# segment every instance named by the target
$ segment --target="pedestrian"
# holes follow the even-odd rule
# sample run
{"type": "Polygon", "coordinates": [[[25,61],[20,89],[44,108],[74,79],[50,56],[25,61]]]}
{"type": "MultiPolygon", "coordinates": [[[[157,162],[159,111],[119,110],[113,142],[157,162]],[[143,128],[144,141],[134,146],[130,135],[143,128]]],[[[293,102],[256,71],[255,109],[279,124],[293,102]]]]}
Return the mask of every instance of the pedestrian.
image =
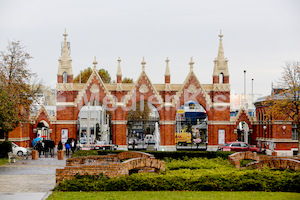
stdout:
{"type": "Polygon", "coordinates": [[[71,148],[69,143],[65,143],[66,155],[68,157],[69,157],[70,149],[71,148]]]}
{"type": "Polygon", "coordinates": [[[59,141],[57,149],[60,150],[64,149],[63,148],[63,145],[61,141],[59,141]]]}
{"type": "Polygon", "coordinates": [[[43,149],[42,142],[40,141],[38,141],[36,145],[36,149],[38,150],[39,156],[40,158],[42,150],[43,149]]]}
{"type": "Polygon", "coordinates": [[[76,143],[73,138],[70,144],[71,149],[72,153],[73,154],[76,149],[76,143]]]}
{"type": "Polygon", "coordinates": [[[54,151],[55,145],[54,141],[50,140],[48,141],[49,143],[49,148],[51,157],[55,156],[54,155],[54,151]]]}

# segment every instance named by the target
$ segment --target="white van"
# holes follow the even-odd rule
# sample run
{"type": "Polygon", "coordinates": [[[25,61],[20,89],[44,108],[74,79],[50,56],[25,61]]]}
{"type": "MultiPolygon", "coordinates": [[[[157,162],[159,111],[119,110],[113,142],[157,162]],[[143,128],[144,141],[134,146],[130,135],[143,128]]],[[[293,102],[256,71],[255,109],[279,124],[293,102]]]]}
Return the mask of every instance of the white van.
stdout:
{"type": "Polygon", "coordinates": [[[150,142],[154,143],[154,139],[153,135],[148,134],[148,136],[147,134],[144,138],[144,143],[147,144],[150,142]]]}

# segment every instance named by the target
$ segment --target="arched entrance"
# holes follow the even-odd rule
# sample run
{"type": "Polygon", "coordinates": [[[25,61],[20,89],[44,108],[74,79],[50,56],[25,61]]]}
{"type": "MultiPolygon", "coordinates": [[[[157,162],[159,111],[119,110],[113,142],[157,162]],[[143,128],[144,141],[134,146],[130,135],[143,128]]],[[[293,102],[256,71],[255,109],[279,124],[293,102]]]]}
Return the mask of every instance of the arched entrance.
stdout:
{"type": "Polygon", "coordinates": [[[49,124],[45,121],[44,120],[40,121],[37,125],[37,133],[36,137],[48,139],[50,139],[49,128],[49,124]]]}
{"type": "Polygon", "coordinates": [[[98,142],[105,144],[111,144],[112,142],[111,125],[111,116],[106,105],[96,100],[88,102],[85,106],[83,106],[80,110],[80,111],[78,115],[77,132],[77,137],[81,144],[86,145],[94,144],[94,143],[98,142]]]}
{"type": "Polygon", "coordinates": [[[248,123],[246,121],[243,121],[239,122],[239,123],[237,127],[237,140],[240,141],[248,143],[250,143],[251,139],[250,129],[248,123]]]}
{"type": "Polygon", "coordinates": [[[154,105],[147,101],[139,101],[131,107],[132,108],[128,111],[127,118],[127,145],[128,149],[139,149],[158,150],[160,141],[159,120],[159,115],[158,111],[154,105]]]}
{"type": "Polygon", "coordinates": [[[205,109],[202,105],[195,101],[190,100],[186,102],[182,105],[180,107],[177,111],[176,117],[175,134],[175,143],[177,149],[185,149],[188,145],[191,148],[206,148],[207,140],[207,128],[208,130],[207,121],[207,114],[205,109]]]}

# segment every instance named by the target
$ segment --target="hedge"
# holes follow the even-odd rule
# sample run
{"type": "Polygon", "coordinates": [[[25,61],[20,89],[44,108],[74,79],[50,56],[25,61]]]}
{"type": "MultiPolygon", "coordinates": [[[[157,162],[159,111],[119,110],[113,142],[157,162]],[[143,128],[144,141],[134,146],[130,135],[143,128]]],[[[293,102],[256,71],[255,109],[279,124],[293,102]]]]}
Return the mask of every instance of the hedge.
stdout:
{"type": "Polygon", "coordinates": [[[59,185],[53,190],[60,191],[175,191],[173,190],[180,191],[256,191],[289,192],[300,192],[300,177],[299,173],[286,172],[280,175],[269,173],[271,172],[256,171],[252,170],[242,175],[238,175],[234,173],[226,174],[214,174],[203,176],[193,176],[193,177],[181,175],[176,176],[160,175],[145,175],[135,174],[128,176],[124,176],[116,178],[110,178],[103,176],[79,176],[75,179],[60,182],[59,185]]]}
{"type": "MultiPolygon", "coordinates": [[[[142,151],[153,155],[154,155],[156,159],[158,159],[163,160],[167,158],[177,159],[181,159],[200,158],[198,157],[205,158],[210,158],[208,159],[220,157],[224,159],[228,159],[228,155],[229,155],[235,152],[212,151],[175,151],[171,152],[161,151],[142,151]]],[[[100,151],[92,150],[88,151],[82,150],[78,150],[71,156],[74,157],[84,156],[91,155],[97,155],[116,154],[124,151],[120,150],[98,150],[100,151]]]]}
{"type": "Polygon", "coordinates": [[[4,141],[0,143],[0,158],[7,158],[8,156],[8,152],[11,152],[12,150],[12,143],[9,141],[4,141]]]}

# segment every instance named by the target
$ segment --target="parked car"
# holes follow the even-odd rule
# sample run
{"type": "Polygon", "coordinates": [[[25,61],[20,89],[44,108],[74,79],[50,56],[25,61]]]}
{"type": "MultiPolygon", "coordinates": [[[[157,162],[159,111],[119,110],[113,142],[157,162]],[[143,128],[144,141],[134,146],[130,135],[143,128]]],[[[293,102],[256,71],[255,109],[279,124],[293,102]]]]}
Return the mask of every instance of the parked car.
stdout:
{"type": "Polygon", "coordinates": [[[91,150],[117,150],[118,146],[119,145],[111,144],[107,143],[109,142],[103,141],[98,141],[92,146],[91,150]]]}
{"type": "Polygon", "coordinates": [[[28,150],[26,148],[18,146],[17,144],[13,143],[12,144],[12,149],[13,155],[17,155],[20,156],[26,155],[28,154],[28,150]]]}
{"type": "Polygon", "coordinates": [[[249,144],[244,142],[240,142],[236,141],[237,142],[228,142],[223,145],[224,146],[219,146],[218,149],[220,151],[230,151],[241,152],[250,151],[258,153],[259,152],[259,148],[258,147],[254,147],[250,145],[249,144]]]}

